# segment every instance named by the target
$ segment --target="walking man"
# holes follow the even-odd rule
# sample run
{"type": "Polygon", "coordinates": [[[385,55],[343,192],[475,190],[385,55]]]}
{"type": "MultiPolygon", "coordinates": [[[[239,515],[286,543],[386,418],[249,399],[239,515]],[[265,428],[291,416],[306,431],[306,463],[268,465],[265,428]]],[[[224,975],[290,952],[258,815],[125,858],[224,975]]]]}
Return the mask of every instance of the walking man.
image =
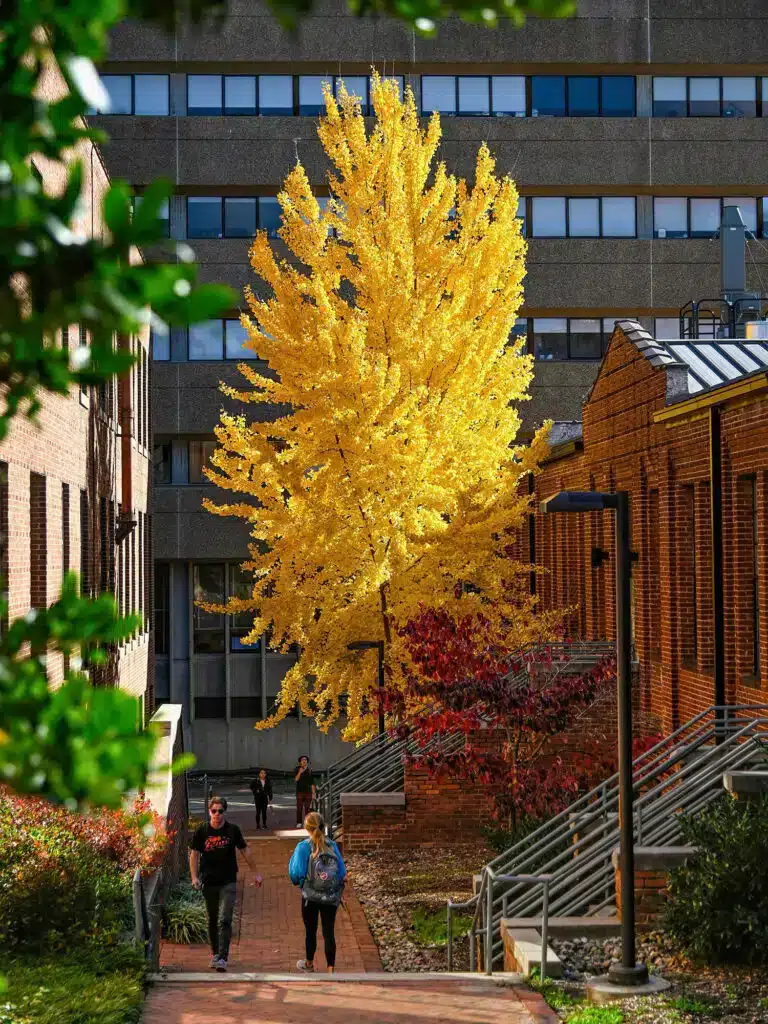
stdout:
{"type": "Polygon", "coordinates": [[[297,828],[302,828],[305,819],[311,808],[311,804],[315,797],[316,789],[307,756],[302,756],[299,760],[295,777],[296,786],[297,828]]]}
{"type": "MultiPolygon", "coordinates": [[[[226,971],[232,930],[232,921],[237,888],[237,850],[241,854],[252,871],[256,871],[240,827],[226,820],[227,801],[224,797],[212,796],[208,803],[209,822],[198,827],[192,839],[189,859],[192,884],[195,889],[202,889],[208,916],[209,935],[212,953],[211,967],[220,972],[226,971]]],[[[252,883],[258,887],[262,885],[262,876],[257,873],[252,883]]]]}

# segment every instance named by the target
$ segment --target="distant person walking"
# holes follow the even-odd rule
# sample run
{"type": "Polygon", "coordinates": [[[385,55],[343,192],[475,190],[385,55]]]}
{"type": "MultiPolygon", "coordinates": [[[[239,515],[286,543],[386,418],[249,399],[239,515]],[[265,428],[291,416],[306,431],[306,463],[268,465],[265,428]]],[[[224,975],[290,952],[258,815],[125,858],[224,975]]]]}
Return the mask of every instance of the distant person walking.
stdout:
{"type": "Polygon", "coordinates": [[[289,862],[289,877],[293,884],[302,887],[302,918],[305,929],[305,958],[297,961],[297,969],[302,972],[313,972],[317,941],[318,920],[322,925],[325,955],[329,974],[334,972],[336,960],[335,920],[342,897],[347,872],[340,852],[336,844],[325,837],[325,821],[319,813],[313,812],[306,816],[304,824],[310,837],[298,843],[289,862]]]}
{"type": "Polygon", "coordinates": [[[266,770],[262,768],[259,772],[257,778],[252,781],[250,785],[254,798],[256,813],[256,828],[260,829],[263,822],[263,828],[267,830],[267,809],[273,800],[273,793],[271,781],[268,777],[266,770]]]}
{"type": "MultiPolygon", "coordinates": [[[[227,801],[224,797],[212,796],[208,802],[209,822],[198,827],[192,839],[189,860],[192,884],[195,889],[202,889],[208,916],[209,935],[212,954],[211,967],[220,972],[226,971],[232,930],[232,921],[237,888],[237,850],[241,853],[251,870],[256,871],[240,827],[226,820],[227,801]]],[[[260,888],[262,876],[257,872],[253,884],[260,888]]]]}
{"type": "Polygon", "coordinates": [[[316,789],[307,756],[301,756],[295,773],[296,791],[297,819],[297,828],[302,828],[302,823],[310,811],[312,802],[315,797],[316,789]]]}

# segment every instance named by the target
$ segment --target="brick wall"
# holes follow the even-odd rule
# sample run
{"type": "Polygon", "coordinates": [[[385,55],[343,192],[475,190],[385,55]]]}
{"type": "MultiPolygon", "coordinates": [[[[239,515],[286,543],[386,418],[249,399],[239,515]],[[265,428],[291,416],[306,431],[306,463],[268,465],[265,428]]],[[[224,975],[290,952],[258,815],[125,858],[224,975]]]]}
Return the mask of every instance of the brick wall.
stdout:
{"type": "MultiPolygon", "coordinates": [[[[634,891],[635,917],[637,927],[642,930],[648,930],[657,925],[665,910],[668,893],[669,875],[677,867],[684,863],[695,852],[693,847],[635,847],[634,891]]],[[[614,874],[615,878],[617,916],[621,919],[624,896],[622,890],[618,854],[618,850],[613,853],[614,874]]]]}
{"type": "Polygon", "coordinates": [[[400,848],[413,846],[406,821],[406,808],[402,806],[389,806],[381,807],[352,805],[342,807],[343,844],[345,853],[368,853],[378,849],[392,847],[400,848]]]}
{"type": "MultiPolygon", "coordinates": [[[[561,489],[628,490],[631,496],[633,548],[639,557],[633,568],[634,641],[640,664],[636,698],[649,728],[668,732],[714,702],[714,669],[708,412],[657,424],[652,415],[665,407],[666,374],[647,361],[632,343],[618,333],[612,342],[583,413],[583,446],[546,464],[535,482],[535,502],[561,489]]],[[[768,576],[768,392],[763,389],[721,409],[722,436],[726,642],[726,695],[728,702],[760,702],[768,700],[768,576]],[[754,613],[753,565],[758,565],[757,617],[754,613]],[[762,623],[755,639],[753,621],[762,623]],[[753,501],[758,518],[754,528],[753,501]]],[[[543,516],[536,512],[536,555],[548,574],[540,578],[539,592],[544,608],[563,608],[575,597],[583,607],[569,626],[586,639],[615,638],[615,615],[613,529],[610,512],[581,516],[543,516]],[[600,567],[590,565],[593,547],[610,553],[600,567]]]]}
{"type": "MultiPolygon", "coordinates": [[[[98,517],[101,500],[117,511],[121,503],[121,457],[116,402],[109,414],[99,408],[99,395],[76,388],[67,395],[43,395],[36,424],[18,414],[0,448],[0,469],[4,469],[1,496],[0,565],[8,595],[10,619],[25,615],[33,607],[44,607],[57,599],[66,567],[79,573],[84,560],[90,562],[89,585],[98,587],[100,570],[98,517]],[[81,492],[88,497],[88,515],[80,516],[81,492]],[[86,543],[81,543],[83,530],[87,531],[86,543]]],[[[84,174],[82,213],[74,228],[101,238],[103,231],[102,200],[109,183],[99,152],[85,141],[76,147],[73,155],[81,161],[84,174]]],[[[111,682],[139,696],[145,695],[152,666],[148,627],[118,650],[111,682]]],[[[150,436],[143,423],[141,433],[132,440],[132,513],[148,513],[150,496],[150,436]]],[[[66,184],[66,167],[39,157],[34,158],[47,192],[57,194],[66,184]]],[[[126,542],[116,546],[111,529],[107,531],[105,558],[108,585],[114,585],[126,542]]],[[[63,94],[65,84],[56,66],[50,65],[43,79],[41,92],[51,101],[63,94]]],[[[64,675],[63,657],[52,652],[48,660],[49,681],[56,687],[64,675]]],[[[71,325],[59,342],[73,349],[82,342],[79,326],[71,325]]],[[[134,343],[144,355],[144,376],[148,367],[148,329],[134,343]]],[[[139,552],[129,563],[128,583],[138,575],[139,552]]],[[[145,399],[139,405],[147,422],[149,413],[145,399]]],[[[152,616],[145,597],[148,624],[152,616]]],[[[139,369],[130,371],[134,381],[139,369]]],[[[141,259],[137,251],[130,258],[141,259]]]]}

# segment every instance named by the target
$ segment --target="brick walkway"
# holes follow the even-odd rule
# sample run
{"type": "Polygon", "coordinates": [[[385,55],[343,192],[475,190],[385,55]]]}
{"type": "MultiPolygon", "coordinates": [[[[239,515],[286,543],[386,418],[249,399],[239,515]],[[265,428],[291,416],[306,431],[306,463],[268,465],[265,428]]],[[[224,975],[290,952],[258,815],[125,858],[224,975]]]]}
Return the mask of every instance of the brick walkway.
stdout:
{"type": "MultiPolygon", "coordinates": [[[[236,925],[230,950],[229,967],[231,972],[296,973],[296,961],[304,955],[304,931],[300,913],[301,896],[298,889],[291,884],[287,875],[288,862],[298,840],[307,834],[291,830],[290,812],[282,812],[275,823],[279,830],[272,834],[255,832],[252,813],[234,812],[227,817],[241,825],[248,841],[251,855],[264,879],[261,889],[251,885],[251,872],[240,871],[236,909],[236,925]]],[[[350,883],[345,889],[345,907],[338,910],[336,930],[337,952],[337,971],[344,972],[380,971],[382,967],[378,951],[353,888],[350,883]]],[[[163,942],[161,950],[161,968],[170,971],[208,971],[211,953],[207,946],[175,945],[163,942]]],[[[317,970],[325,970],[321,927],[318,929],[318,951],[315,963],[317,970]]]]}
{"type": "MultiPolygon", "coordinates": [[[[385,975],[361,907],[350,883],[345,890],[346,910],[340,910],[337,919],[337,975],[332,981],[326,973],[309,978],[296,972],[296,960],[304,955],[299,893],[287,878],[288,859],[302,833],[292,831],[292,812],[286,807],[276,814],[277,832],[256,833],[246,799],[227,816],[242,826],[265,884],[259,890],[249,884],[250,871],[241,874],[238,891],[238,916],[229,959],[230,976],[210,972],[208,946],[178,946],[164,942],[160,954],[164,979],[152,984],[144,1009],[143,1024],[308,1024],[316,1024],[321,1017],[334,1024],[438,1024],[449,1020],[458,1024],[561,1024],[537,993],[472,977],[385,975]],[[248,973],[283,976],[240,980],[233,976],[248,973]],[[180,977],[181,973],[200,972],[194,981],[180,977]],[[359,976],[355,980],[343,978],[345,974],[359,976]]],[[[321,934],[315,967],[325,971],[321,934]]]]}
{"type": "Polygon", "coordinates": [[[322,1019],[337,1024],[432,1024],[449,1021],[456,1024],[559,1024],[559,1020],[537,994],[473,979],[425,979],[414,975],[412,979],[402,980],[402,976],[372,981],[274,981],[216,984],[170,983],[155,985],[151,991],[144,1011],[143,1024],[279,1024],[315,1024],[322,1019]]]}

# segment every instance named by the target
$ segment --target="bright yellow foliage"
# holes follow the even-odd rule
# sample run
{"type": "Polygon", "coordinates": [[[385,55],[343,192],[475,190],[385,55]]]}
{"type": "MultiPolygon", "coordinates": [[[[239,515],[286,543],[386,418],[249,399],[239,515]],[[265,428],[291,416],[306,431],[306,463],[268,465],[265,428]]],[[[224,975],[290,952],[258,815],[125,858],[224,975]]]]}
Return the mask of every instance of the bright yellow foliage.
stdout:
{"type": "Polygon", "coordinates": [[[442,133],[437,113],[422,130],[410,90],[402,102],[395,80],[371,83],[376,122],[369,134],[357,103],[341,89],[339,104],[328,94],[318,134],[334,169],[328,180],[333,198],[322,211],[300,163],[291,171],[279,196],[284,220],[280,235],[297,260],[277,260],[264,232],[258,233],[249,257],[256,274],[270,286],[273,298],[262,303],[246,288],[251,315],[242,318],[251,346],[271,367],[269,376],[247,362],[238,367],[251,387],[241,391],[222,385],[224,393],[260,408],[262,419],[222,414],[210,479],[220,486],[246,496],[246,504],[204,503],[211,512],[248,519],[254,540],[246,567],[254,572],[253,600],[230,600],[225,610],[256,612],[250,643],[271,627],[275,643],[300,645],[300,659],[284,678],[277,715],[260,728],[277,722],[297,703],[325,729],[338,715],[338,698],[348,694],[348,738],[360,738],[375,728],[375,715],[366,698],[376,685],[376,653],[349,654],[349,641],[385,639],[388,682],[397,684],[406,657],[395,627],[417,613],[421,604],[467,614],[481,607],[495,616],[510,643],[525,643],[547,627],[547,617],[534,619],[527,597],[509,606],[510,591],[529,569],[502,558],[510,527],[520,523],[528,507],[515,488],[520,476],[534,470],[546,444],[542,435],[530,447],[513,447],[519,427],[517,403],[527,397],[533,362],[509,339],[522,299],[525,245],[516,216],[518,195],[512,179],[495,177],[495,162],[484,144],[478,153],[474,186],[455,179],[434,159],[442,133]],[[265,405],[283,406],[284,417],[264,421],[265,405]],[[454,588],[462,580],[475,586],[458,598],[454,588]]]}

